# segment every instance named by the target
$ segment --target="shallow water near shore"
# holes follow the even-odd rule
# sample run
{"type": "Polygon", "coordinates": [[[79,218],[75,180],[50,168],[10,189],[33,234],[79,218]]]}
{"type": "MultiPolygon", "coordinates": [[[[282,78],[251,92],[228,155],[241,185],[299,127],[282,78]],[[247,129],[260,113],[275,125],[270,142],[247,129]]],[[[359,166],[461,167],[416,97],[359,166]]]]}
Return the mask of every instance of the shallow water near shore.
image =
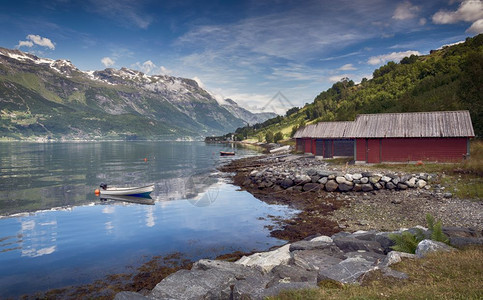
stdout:
{"type": "Polygon", "coordinates": [[[106,275],[131,271],[136,267],[150,260],[153,256],[180,253],[188,259],[213,258],[219,255],[237,251],[262,251],[285,242],[271,237],[266,226],[271,224],[268,215],[285,217],[293,211],[284,206],[268,205],[228,183],[216,171],[217,166],[233,158],[219,156],[219,151],[236,151],[236,158],[258,154],[253,150],[199,142],[99,142],[95,143],[54,143],[50,144],[0,143],[0,279],[0,298],[11,297],[73,285],[89,283],[106,275]],[[152,195],[154,205],[149,205],[108,199],[102,200],[93,194],[100,182],[121,186],[154,183],[156,187],[152,195]]]}

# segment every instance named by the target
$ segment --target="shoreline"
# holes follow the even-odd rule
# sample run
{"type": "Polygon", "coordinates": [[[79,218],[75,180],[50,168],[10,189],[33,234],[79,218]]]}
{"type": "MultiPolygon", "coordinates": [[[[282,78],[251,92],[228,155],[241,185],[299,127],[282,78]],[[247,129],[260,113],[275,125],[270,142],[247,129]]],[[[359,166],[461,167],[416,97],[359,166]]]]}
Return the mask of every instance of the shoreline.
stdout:
{"type": "MultiPolygon", "coordinates": [[[[224,172],[223,176],[231,179],[231,183],[250,193],[259,200],[269,204],[283,204],[300,211],[289,219],[281,219],[271,218],[274,228],[268,228],[271,236],[290,242],[300,241],[312,236],[323,235],[330,236],[341,231],[374,230],[385,231],[424,224],[425,214],[421,212],[419,217],[409,213],[409,223],[402,223],[397,219],[398,228],[391,227],[386,220],[378,224],[373,223],[371,219],[363,220],[353,213],[365,203],[372,207],[372,213],[377,209],[385,205],[396,211],[396,215],[407,214],[407,206],[392,203],[393,199],[400,198],[412,206],[414,201],[407,201],[413,197],[422,197],[408,191],[389,192],[384,190],[370,193],[352,192],[345,193],[335,192],[331,193],[323,191],[314,192],[310,191],[262,189],[243,185],[253,170],[266,169],[275,164],[266,159],[277,155],[265,155],[236,159],[217,167],[219,171],[224,172]]],[[[79,286],[73,286],[39,293],[45,296],[65,296],[69,297],[88,296],[104,296],[108,298],[120,291],[133,291],[143,294],[153,289],[156,284],[169,275],[183,269],[190,269],[194,262],[183,258],[180,254],[175,254],[165,257],[156,256],[129,274],[114,274],[107,276],[105,280],[99,280],[91,284],[79,286]],[[110,289],[110,296],[104,294],[110,289]]],[[[215,260],[234,261],[242,257],[253,254],[236,251],[215,257],[215,260]]],[[[423,205],[443,204],[442,200],[429,192],[424,195],[423,205]]],[[[340,171],[348,166],[328,165],[324,162],[313,159],[311,166],[315,164],[322,164],[333,171],[340,171]]],[[[38,293],[34,295],[26,295],[27,299],[39,297],[38,293]]],[[[435,219],[441,219],[437,213],[435,219]]],[[[353,166],[359,170],[361,166],[353,166]]]]}

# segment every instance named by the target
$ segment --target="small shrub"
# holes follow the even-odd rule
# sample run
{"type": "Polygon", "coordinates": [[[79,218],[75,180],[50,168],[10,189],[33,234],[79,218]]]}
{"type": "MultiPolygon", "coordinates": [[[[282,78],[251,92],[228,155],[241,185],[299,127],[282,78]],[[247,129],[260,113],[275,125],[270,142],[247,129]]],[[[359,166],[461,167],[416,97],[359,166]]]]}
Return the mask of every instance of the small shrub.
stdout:
{"type": "Polygon", "coordinates": [[[419,242],[423,240],[422,238],[415,235],[407,231],[406,231],[401,234],[390,234],[389,237],[391,240],[395,242],[395,245],[391,247],[394,250],[402,252],[412,253],[414,254],[419,243],[419,242]]]}

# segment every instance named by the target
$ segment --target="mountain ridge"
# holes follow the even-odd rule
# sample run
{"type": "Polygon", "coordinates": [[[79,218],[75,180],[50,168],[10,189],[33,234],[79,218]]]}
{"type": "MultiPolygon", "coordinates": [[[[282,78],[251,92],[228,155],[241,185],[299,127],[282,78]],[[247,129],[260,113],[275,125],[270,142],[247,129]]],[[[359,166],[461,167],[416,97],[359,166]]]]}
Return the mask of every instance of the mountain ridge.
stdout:
{"type": "Polygon", "coordinates": [[[166,75],[148,75],[142,72],[125,68],[117,69],[109,68],[97,71],[81,71],[67,59],[54,60],[37,56],[17,50],[0,48],[0,137],[11,139],[27,139],[31,137],[40,137],[46,139],[102,139],[106,138],[149,139],[173,139],[183,137],[198,138],[230,131],[246,123],[220,105],[208,92],[200,87],[194,80],[166,75]]]}

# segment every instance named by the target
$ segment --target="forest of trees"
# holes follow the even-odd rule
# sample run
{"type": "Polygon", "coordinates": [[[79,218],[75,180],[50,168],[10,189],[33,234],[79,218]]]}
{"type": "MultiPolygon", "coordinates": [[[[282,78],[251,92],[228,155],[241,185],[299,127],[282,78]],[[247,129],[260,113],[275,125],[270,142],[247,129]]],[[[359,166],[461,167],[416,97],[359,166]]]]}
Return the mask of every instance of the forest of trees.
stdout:
{"type": "Polygon", "coordinates": [[[470,38],[466,38],[466,42],[432,51],[429,55],[419,56],[413,55],[403,58],[400,63],[390,62],[373,71],[373,79],[363,79],[360,84],[356,84],[348,78],[344,78],[325,91],[320,93],[313,102],[300,109],[295,107],[289,110],[284,118],[280,116],[250,127],[240,128],[236,132],[249,135],[265,130],[270,130],[274,126],[282,122],[296,124],[313,121],[352,121],[358,114],[377,113],[431,111],[469,110],[472,118],[475,134],[479,137],[483,136],[483,34],[470,38]]]}

